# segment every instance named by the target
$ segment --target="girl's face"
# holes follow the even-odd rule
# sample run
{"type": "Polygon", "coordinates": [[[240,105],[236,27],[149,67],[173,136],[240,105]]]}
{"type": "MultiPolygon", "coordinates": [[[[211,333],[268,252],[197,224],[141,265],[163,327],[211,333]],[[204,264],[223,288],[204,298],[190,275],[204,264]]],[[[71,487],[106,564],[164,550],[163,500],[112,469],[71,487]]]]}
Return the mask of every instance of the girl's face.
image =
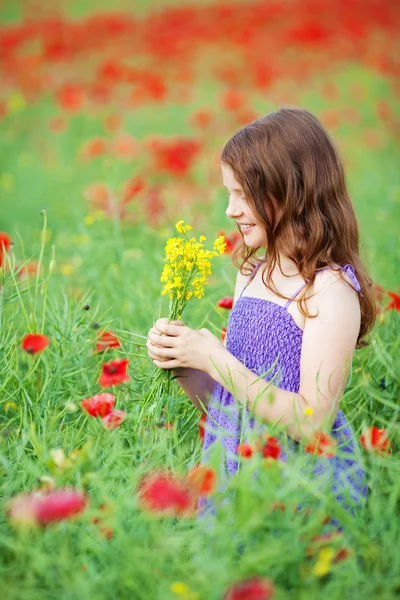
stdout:
{"type": "Polygon", "coordinates": [[[250,207],[245,198],[244,193],[240,185],[235,178],[232,169],[228,166],[222,163],[221,168],[224,186],[229,190],[229,203],[225,214],[236,221],[244,237],[244,242],[247,247],[254,248],[262,247],[267,245],[267,237],[264,227],[250,207]]]}

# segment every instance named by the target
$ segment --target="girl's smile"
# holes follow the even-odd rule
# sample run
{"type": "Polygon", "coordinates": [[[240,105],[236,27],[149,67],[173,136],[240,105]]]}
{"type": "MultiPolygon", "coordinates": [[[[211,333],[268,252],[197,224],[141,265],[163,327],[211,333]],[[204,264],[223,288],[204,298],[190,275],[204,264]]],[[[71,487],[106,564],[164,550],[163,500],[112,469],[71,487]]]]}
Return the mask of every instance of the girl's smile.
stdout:
{"type": "Polygon", "coordinates": [[[256,248],[266,246],[267,242],[266,232],[263,225],[254,214],[245,198],[244,193],[239,183],[235,178],[232,170],[229,166],[222,164],[221,167],[224,186],[229,190],[229,203],[225,214],[230,218],[234,219],[242,232],[246,246],[256,248]]]}

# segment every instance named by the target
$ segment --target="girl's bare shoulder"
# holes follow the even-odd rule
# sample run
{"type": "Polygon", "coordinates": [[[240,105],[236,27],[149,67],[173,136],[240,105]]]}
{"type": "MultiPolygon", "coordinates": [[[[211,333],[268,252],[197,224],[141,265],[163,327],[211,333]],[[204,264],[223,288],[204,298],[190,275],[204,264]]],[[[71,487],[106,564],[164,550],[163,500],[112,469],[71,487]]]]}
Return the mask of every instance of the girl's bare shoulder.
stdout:
{"type": "Polygon", "coordinates": [[[332,308],[336,306],[342,311],[350,311],[355,318],[360,314],[360,306],[358,294],[350,278],[344,270],[339,268],[329,268],[318,273],[313,283],[311,294],[307,301],[308,308],[319,310],[323,304],[332,308]]]}

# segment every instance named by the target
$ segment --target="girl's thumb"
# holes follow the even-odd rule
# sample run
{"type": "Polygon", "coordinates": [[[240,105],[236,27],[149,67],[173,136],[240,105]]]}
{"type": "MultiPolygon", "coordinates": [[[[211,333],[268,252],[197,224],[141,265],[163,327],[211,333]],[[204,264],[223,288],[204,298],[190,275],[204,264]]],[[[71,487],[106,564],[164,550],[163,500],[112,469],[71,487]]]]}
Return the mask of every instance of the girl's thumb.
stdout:
{"type": "Polygon", "coordinates": [[[179,320],[175,320],[175,321],[170,322],[175,325],[183,325],[182,321],[179,320]]]}

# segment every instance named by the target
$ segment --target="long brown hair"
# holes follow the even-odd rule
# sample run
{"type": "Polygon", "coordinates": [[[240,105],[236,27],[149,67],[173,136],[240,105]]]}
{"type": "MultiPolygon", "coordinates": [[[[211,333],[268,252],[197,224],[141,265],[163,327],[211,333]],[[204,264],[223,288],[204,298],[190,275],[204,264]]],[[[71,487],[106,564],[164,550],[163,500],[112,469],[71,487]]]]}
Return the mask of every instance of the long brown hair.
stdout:
{"type": "MultiPolygon", "coordinates": [[[[221,155],[221,162],[231,168],[235,177],[242,187],[246,200],[264,226],[267,238],[266,269],[266,287],[281,298],[288,299],[276,289],[272,279],[272,273],[281,253],[293,261],[307,284],[298,298],[300,312],[307,318],[314,318],[307,311],[306,304],[307,294],[312,287],[318,270],[328,266],[339,271],[341,278],[347,283],[337,265],[352,264],[361,287],[360,305],[361,311],[361,325],[356,347],[360,348],[369,344],[363,338],[373,327],[376,316],[375,287],[359,256],[359,236],[357,220],[346,186],[344,170],[341,159],[330,137],[317,118],[307,111],[298,107],[286,106],[251,123],[240,130],[226,143],[221,155]]],[[[235,264],[244,275],[255,266],[257,249],[246,247],[243,242],[236,251],[233,258],[235,264]]]]}

